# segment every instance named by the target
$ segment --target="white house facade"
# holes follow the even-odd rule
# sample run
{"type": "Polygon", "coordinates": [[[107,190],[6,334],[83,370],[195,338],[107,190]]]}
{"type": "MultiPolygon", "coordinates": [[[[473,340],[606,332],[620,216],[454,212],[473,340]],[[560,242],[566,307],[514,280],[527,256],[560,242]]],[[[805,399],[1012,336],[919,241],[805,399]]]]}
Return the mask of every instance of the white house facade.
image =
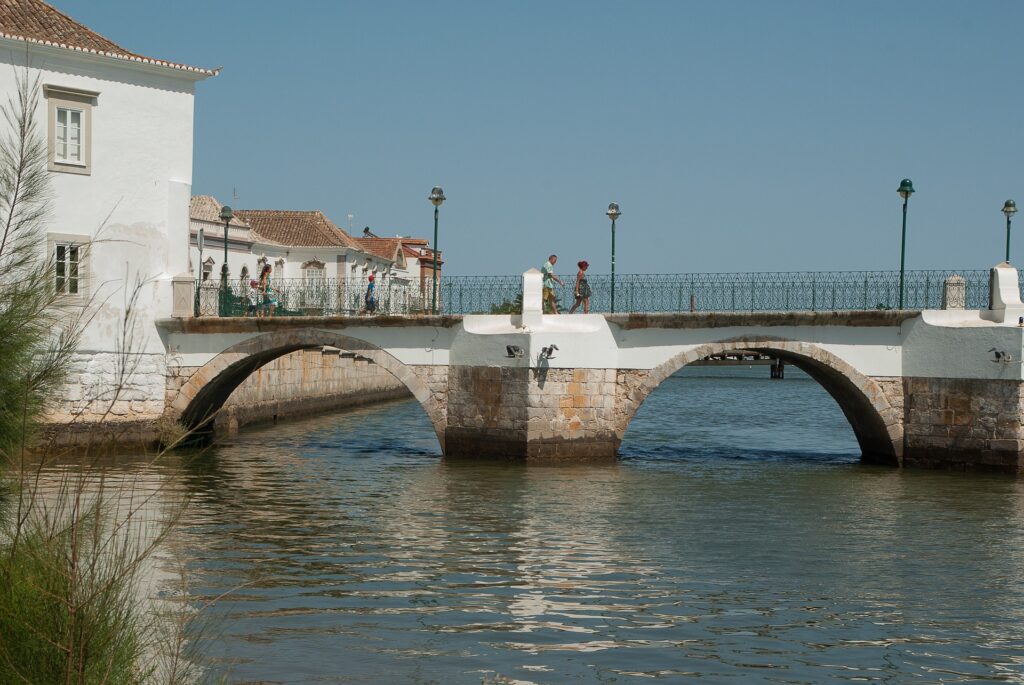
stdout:
{"type": "Polygon", "coordinates": [[[38,0],[0,0],[0,90],[13,96],[21,79],[40,86],[35,114],[41,134],[46,136],[52,202],[46,230],[45,253],[57,261],[57,288],[68,305],[93,308],[74,369],[69,402],[61,412],[88,412],[90,399],[112,398],[113,388],[107,385],[121,366],[119,339],[133,291],[139,287],[139,299],[147,305],[133,310],[132,341],[138,356],[130,361],[139,372],[121,391],[111,410],[117,416],[161,411],[162,397],[155,386],[165,365],[166,351],[154,325],[158,312],[170,312],[171,277],[188,269],[188,211],[192,177],[193,106],[196,83],[217,72],[143,57],[121,48],[38,0]]]}

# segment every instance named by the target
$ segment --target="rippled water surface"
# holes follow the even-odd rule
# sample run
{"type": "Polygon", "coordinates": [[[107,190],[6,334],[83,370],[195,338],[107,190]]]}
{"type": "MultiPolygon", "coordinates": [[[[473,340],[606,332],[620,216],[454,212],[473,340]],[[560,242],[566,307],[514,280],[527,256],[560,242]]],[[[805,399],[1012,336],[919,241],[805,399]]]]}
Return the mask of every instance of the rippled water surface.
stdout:
{"type": "Polygon", "coordinates": [[[221,633],[209,646],[210,667],[233,682],[332,683],[629,683],[701,681],[711,683],[949,682],[1024,681],[1024,492],[1014,479],[860,466],[856,442],[838,407],[817,384],[789,368],[785,381],[768,381],[768,368],[697,368],[670,378],[651,396],[627,433],[619,463],[603,466],[545,467],[443,461],[426,416],[413,400],[250,431],[168,474],[193,499],[176,541],[188,559],[192,592],[206,601],[229,592],[206,611],[221,633]]]}

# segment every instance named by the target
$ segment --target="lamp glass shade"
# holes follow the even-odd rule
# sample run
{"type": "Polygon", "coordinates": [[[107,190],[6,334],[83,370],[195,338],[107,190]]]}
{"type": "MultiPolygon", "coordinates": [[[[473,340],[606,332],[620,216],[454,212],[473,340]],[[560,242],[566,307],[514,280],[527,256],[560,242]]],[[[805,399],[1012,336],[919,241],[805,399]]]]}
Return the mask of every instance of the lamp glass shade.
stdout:
{"type": "Polygon", "coordinates": [[[221,208],[220,212],[220,216],[221,220],[226,222],[230,221],[233,217],[233,209],[229,206],[226,205],[221,208]]]}
{"type": "Polygon", "coordinates": [[[428,198],[435,207],[440,206],[446,199],[443,190],[440,186],[434,186],[428,198]]]}
{"type": "Polygon", "coordinates": [[[902,179],[899,188],[897,192],[901,197],[905,199],[915,192],[913,185],[910,179],[902,179]]]}
{"type": "Polygon", "coordinates": [[[617,203],[613,202],[609,204],[606,214],[610,219],[614,220],[621,216],[621,212],[617,203]]]}
{"type": "Polygon", "coordinates": [[[1016,203],[1012,200],[1007,200],[1004,204],[1002,211],[1008,218],[1017,212],[1016,203]]]}

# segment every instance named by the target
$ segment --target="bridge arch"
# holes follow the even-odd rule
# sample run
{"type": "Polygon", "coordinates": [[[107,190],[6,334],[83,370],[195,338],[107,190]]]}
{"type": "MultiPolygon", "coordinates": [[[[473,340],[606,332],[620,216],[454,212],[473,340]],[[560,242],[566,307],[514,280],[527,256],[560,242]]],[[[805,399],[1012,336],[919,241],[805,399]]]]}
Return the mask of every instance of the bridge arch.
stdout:
{"type": "Polygon", "coordinates": [[[902,411],[893,406],[881,384],[874,379],[861,373],[850,364],[816,344],[782,339],[747,337],[708,343],[674,356],[654,369],[634,388],[629,392],[617,433],[620,442],[636,412],[650,394],[667,378],[688,364],[712,355],[739,352],[755,352],[776,357],[803,370],[821,385],[835,400],[851,425],[865,460],[898,465],[902,462],[903,442],[903,420],[902,411]]]}
{"type": "Polygon", "coordinates": [[[443,400],[413,368],[403,363],[385,350],[364,340],[327,330],[313,329],[294,330],[264,333],[227,348],[192,373],[168,403],[167,410],[168,415],[190,429],[202,429],[212,424],[212,420],[236,388],[257,369],[279,357],[299,350],[331,346],[365,357],[390,373],[408,389],[425,410],[438,437],[443,451],[446,416],[443,400]]]}

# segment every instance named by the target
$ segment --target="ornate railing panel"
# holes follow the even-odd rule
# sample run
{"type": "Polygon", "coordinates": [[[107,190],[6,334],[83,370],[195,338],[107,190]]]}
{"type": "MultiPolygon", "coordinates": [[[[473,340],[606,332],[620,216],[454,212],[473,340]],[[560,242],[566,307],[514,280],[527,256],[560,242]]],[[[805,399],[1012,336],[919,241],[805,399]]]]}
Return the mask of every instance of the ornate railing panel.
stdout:
{"type": "MultiPolygon", "coordinates": [[[[899,301],[899,271],[849,271],[845,272],[774,272],[617,275],[615,281],[615,312],[746,311],[817,311],[895,309],[899,301]]],[[[276,300],[273,316],[311,315],[316,316],[365,314],[366,282],[335,280],[274,279],[270,293],[276,300]]],[[[438,280],[437,307],[440,314],[518,313],[522,304],[522,276],[449,276],[438,280]]],[[[945,280],[955,274],[964,279],[967,309],[986,309],[989,305],[989,270],[949,271],[906,271],[904,305],[908,309],[941,309],[945,280]]],[[[376,284],[376,313],[400,315],[430,313],[432,299],[431,284],[383,279],[376,284]]],[[[248,287],[238,282],[230,283],[225,295],[218,281],[206,281],[196,286],[196,314],[202,316],[252,316],[248,287]]],[[[592,312],[611,312],[611,276],[601,274],[587,275],[593,293],[590,302],[592,312]]],[[[564,276],[565,286],[555,286],[560,311],[567,312],[573,301],[573,275],[564,276]]],[[[269,299],[259,292],[254,313],[270,315],[269,299]]]]}
{"type": "MultiPolygon", "coordinates": [[[[222,289],[220,281],[208,280],[195,285],[195,312],[197,316],[333,316],[366,313],[366,283],[332,279],[274,279],[268,292],[257,291],[253,298],[249,286],[236,281],[229,282],[226,290],[222,289]]],[[[404,281],[382,279],[375,287],[376,314],[415,314],[424,312],[424,300],[418,286],[404,281]]]]}

